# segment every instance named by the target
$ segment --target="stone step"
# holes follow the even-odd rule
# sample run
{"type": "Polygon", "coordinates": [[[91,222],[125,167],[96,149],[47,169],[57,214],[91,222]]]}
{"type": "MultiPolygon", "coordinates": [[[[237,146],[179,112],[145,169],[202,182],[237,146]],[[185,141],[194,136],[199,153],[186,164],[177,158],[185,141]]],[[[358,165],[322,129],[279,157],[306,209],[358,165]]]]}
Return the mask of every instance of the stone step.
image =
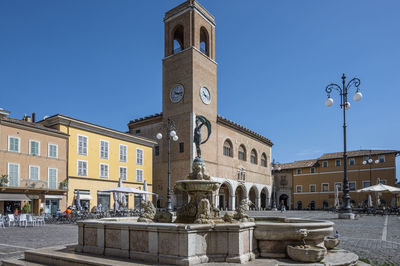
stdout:
{"type": "Polygon", "coordinates": [[[136,262],[115,258],[87,255],[80,253],[75,253],[71,251],[71,248],[67,248],[64,246],[59,247],[45,248],[35,250],[31,250],[25,251],[25,258],[19,263],[35,263],[33,264],[8,264],[11,265],[45,265],[68,266],[83,266],[87,265],[96,266],[104,266],[119,265],[124,266],[143,265],[147,265],[141,262],[136,262]]]}
{"type": "Polygon", "coordinates": [[[6,259],[8,260],[3,260],[2,263],[3,266],[39,266],[44,264],[40,264],[23,260],[24,259],[6,259]]]}

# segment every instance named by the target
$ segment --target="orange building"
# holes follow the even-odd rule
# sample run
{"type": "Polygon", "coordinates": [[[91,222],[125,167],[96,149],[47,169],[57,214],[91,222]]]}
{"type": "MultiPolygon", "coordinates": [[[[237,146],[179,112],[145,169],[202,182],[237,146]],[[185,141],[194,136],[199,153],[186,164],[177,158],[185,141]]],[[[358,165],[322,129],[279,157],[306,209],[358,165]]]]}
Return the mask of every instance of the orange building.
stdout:
{"type": "Polygon", "coordinates": [[[11,213],[16,209],[21,210],[29,201],[32,213],[39,214],[40,212],[55,213],[58,209],[65,210],[66,206],[66,195],[67,190],[63,187],[63,182],[66,178],[67,156],[66,152],[67,148],[68,134],[35,123],[33,113],[32,120],[29,116],[25,116],[23,120],[8,117],[9,112],[1,109],[0,111],[0,213],[11,213]]]}
{"type": "MultiPolygon", "coordinates": [[[[339,186],[339,200],[342,204],[342,186],[344,174],[343,165],[343,152],[337,153],[327,153],[316,159],[299,161],[280,165],[282,170],[291,170],[293,178],[292,187],[293,195],[291,200],[294,209],[324,209],[333,207],[335,198],[334,192],[335,186],[339,186]]],[[[352,207],[359,207],[366,203],[368,198],[368,193],[355,191],[380,182],[392,186],[396,186],[396,168],[395,157],[400,154],[400,151],[394,150],[357,150],[347,152],[348,160],[347,164],[351,201],[352,207]]],[[[382,205],[390,206],[395,195],[388,193],[382,193],[380,197],[382,205]]],[[[375,205],[377,195],[373,193],[373,200],[375,205]]]]}

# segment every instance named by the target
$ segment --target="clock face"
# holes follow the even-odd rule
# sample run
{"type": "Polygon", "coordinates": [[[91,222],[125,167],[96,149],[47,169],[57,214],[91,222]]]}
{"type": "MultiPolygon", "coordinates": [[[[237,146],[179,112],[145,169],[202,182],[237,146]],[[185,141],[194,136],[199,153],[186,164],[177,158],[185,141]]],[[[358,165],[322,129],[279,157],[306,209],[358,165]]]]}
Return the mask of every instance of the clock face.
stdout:
{"type": "Polygon", "coordinates": [[[200,90],[200,94],[201,100],[202,100],[204,104],[210,104],[211,100],[211,95],[209,91],[206,87],[203,86],[200,90]]]}
{"type": "Polygon", "coordinates": [[[183,98],[184,92],[184,87],[181,85],[177,85],[171,89],[170,94],[170,98],[171,102],[176,103],[177,103],[183,98]]]}

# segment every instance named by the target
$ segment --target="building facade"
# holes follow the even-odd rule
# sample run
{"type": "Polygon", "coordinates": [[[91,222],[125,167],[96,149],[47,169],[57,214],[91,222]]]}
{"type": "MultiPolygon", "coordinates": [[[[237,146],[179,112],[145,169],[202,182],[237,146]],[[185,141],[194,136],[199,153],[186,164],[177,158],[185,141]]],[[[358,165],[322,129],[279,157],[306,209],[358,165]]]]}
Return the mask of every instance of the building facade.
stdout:
{"type": "MultiPolygon", "coordinates": [[[[340,204],[342,203],[343,163],[343,153],[327,153],[316,159],[310,160],[298,161],[282,165],[281,167],[292,171],[293,177],[293,201],[295,209],[324,209],[334,207],[335,193],[335,186],[338,186],[340,204]]],[[[369,193],[361,192],[355,192],[358,190],[378,183],[378,182],[392,186],[396,185],[396,165],[395,158],[399,153],[399,151],[393,150],[358,150],[347,152],[348,158],[347,166],[351,200],[352,207],[359,207],[363,206],[367,203],[369,193]]],[[[392,204],[394,195],[389,193],[383,193],[379,196],[382,205],[389,206],[392,204]]],[[[372,195],[375,206],[377,193],[373,193],[372,195]]]]}
{"type": "MultiPolygon", "coordinates": [[[[215,54],[215,21],[213,16],[194,0],[189,0],[167,12],[164,17],[165,33],[165,56],[163,60],[162,113],[128,122],[129,132],[136,136],[144,136],[151,139],[155,139],[156,134],[165,128],[169,120],[173,121],[179,138],[177,142],[172,141],[171,146],[171,190],[173,190],[175,208],[180,197],[186,197],[174,189],[175,181],[187,178],[191,170],[191,165],[196,155],[193,140],[193,134],[196,116],[201,115],[207,118],[211,123],[212,131],[210,138],[202,147],[202,157],[206,164],[207,169],[212,178],[222,183],[220,190],[213,196],[213,203],[222,209],[235,209],[241,199],[248,198],[253,204],[253,208],[265,208],[270,205],[271,183],[271,171],[270,164],[272,141],[217,114],[217,66],[215,54]]],[[[167,191],[168,144],[165,137],[160,140],[155,148],[154,161],[154,191],[161,195],[157,205],[165,207],[167,191]]],[[[207,135],[205,130],[202,135],[207,135]]]]}
{"type": "Polygon", "coordinates": [[[30,202],[32,212],[37,214],[41,213],[41,209],[47,213],[55,213],[58,209],[65,210],[66,206],[66,191],[61,183],[66,179],[68,134],[35,123],[33,114],[32,119],[26,116],[23,120],[8,117],[9,112],[0,109],[0,175],[7,177],[9,183],[3,183],[0,187],[0,213],[12,213],[16,208],[20,211],[24,204],[30,202]]]}
{"type": "Polygon", "coordinates": [[[287,210],[294,209],[293,202],[293,170],[285,168],[285,164],[281,165],[276,163],[272,172],[273,176],[273,188],[272,207],[280,208],[283,204],[287,210]]]}
{"type": "MultiPolygon", "coordinates": [[[[114,199],[110,192],[102,192],[102,190],[117,187],[121,178],[123,186],[130,187],[143,190],[152,191],[153,183],[153,171],[152,167],[153,163],[153,146],[155,142],[139,137],[76,119],[63,115],[54,115],[39,122],[44,125],[56,129],[69,135],[68,146],[68,167],[67,173],[68,193],[67,197],[68,205],[75,205],[76,195],[79,190],[81,205],[90,209],[101,204],[104,211],[113,207],[114,199]]],[[[137,207],[140,203],[141,195],[126,194],[127,200],[128,208],[132,208],[137,207]]]]}

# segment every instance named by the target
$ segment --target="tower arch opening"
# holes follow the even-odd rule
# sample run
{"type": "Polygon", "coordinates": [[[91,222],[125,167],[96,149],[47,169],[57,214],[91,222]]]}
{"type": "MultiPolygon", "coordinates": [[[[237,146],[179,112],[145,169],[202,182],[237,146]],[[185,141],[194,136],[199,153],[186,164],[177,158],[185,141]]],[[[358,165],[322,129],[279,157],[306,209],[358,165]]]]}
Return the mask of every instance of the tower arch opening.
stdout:
{"type": "Polygon", "coordinates": [[[177,25],[174,30],[173,33],[173,41],[172,45],[173,49],[172,53],[174,54],[179,52],[183,50],[184,48],[184,27],[181,25],[177,25]]]}
{"type": "Polygon", "coordinates": [[[208,31],[203,27],[201,27],[200,30],[200,51],[204,53],[205,55],[209,56],[209,38],[208,31]]]}

